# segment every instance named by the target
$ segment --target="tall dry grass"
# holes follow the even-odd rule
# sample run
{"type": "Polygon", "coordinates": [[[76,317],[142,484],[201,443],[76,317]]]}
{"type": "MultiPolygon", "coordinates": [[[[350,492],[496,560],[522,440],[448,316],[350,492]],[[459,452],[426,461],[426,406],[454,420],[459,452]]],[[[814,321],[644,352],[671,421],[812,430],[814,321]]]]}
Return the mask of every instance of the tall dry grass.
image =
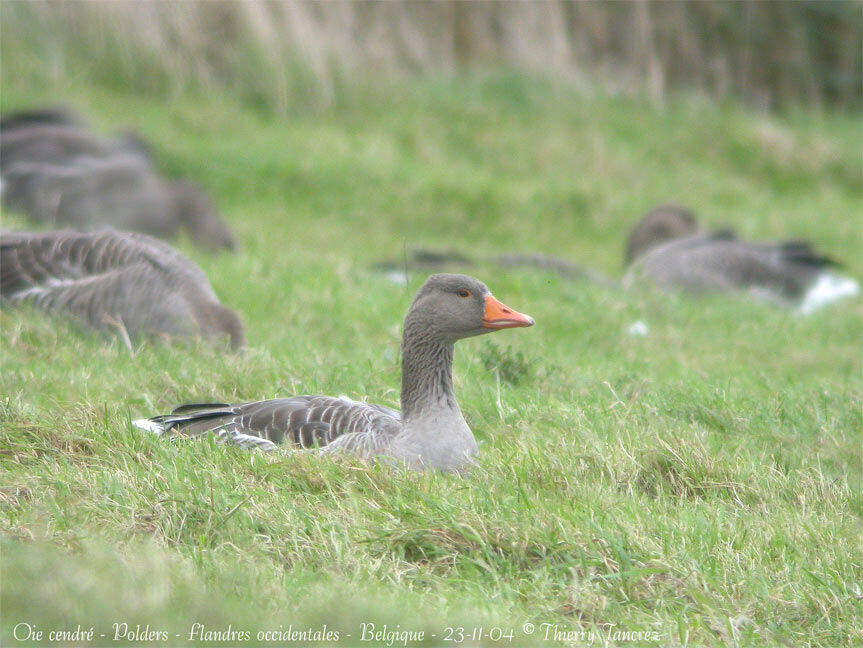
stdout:
{"type": "Polygon", "coordinates": [[[369,82],[407,74],[452,74],[465,69],[500,66],[567,79],[589,90],[599,83],[613,90],[646,92],[660,104],[671,90],[682,87],[697,88],[719,97],[735,93],[766,108],[791,104],[857,106],[861,103],[861,40],[863,5],[859,2],[680,2],[637,0],[610,3],[555,0],[533,2],[457,1],[334,2],[245,0],[204,2],[30,1],[2,2],[3,59],[16,65],[22,52],[49,77],[80,72],[134,88],[176,92],[192,84],[227,88],[283,114],[294,104],[319,106],[337,103],[341,91],[358,80],[369,82]]]}

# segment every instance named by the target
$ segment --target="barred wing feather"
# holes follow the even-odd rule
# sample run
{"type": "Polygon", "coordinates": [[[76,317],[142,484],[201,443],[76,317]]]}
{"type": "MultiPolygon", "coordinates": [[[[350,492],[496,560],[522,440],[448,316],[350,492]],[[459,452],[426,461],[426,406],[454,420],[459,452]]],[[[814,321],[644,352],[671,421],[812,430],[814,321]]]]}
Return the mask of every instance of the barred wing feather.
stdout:
{"type": "Polygon", "coordinates": [[[401,429],[401,416],[397,410],[347,399],[322,396],[298,396],[233,405],[219,404],[196,404],[180,406],[170,414],[134,423],[147,429],[157,427],[161,434],[177,433],[197,437],[211,432],[227,442],[247,447],[254,446],[269,450],[276,444],[287,442],[306,448],[329,446],[340,449],[350,449],[365,456],[376,454],[376,450],[385,446],[401,429]],[[265,444],[254,443],[251,438],[263,440],[265,444]]]}

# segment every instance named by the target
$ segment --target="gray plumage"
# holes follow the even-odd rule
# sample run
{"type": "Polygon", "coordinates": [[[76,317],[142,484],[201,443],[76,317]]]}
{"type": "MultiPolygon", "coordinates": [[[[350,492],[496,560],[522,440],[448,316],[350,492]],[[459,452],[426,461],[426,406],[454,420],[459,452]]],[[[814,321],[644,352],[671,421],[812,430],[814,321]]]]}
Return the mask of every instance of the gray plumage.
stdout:
{"type": "Polygon", "coordinates": [[[827,275],[825,271],[836,264],[833,260],[816,252],[808,242],[798,241],[755,243],[740,240],[728,230],[709,233],[701,231],[691,213],[686,209],[672,205],[664,205],[649,212],[633,230],[627,245],[627,258],[631,264],[624,283],[628,285],[639,279],[646,279],[664,290],[677,290],[692,294],[719,292],[746,291],[771,302],[783,305],[803,305],[805,310],[810,310],[832,300],[834,291],[838,298],[856,291],[853,281],[827,275]],[[814,298],[818,304],[806,306],[811,291],[816,285],[825,289],[825,293],[814,298]]]}
{"type": "Polygon", "coordinates": [[[62,165],[81,157],[99,158],[121,153],[139,155],[146,160],[148,152],[141,150],[140,139],[128,137],[115,139],[99,136],[84,128],[52,123],[46,124],[36,123],[34,124],[0,131],[0,169],[4,174],[13,166],[20,163],[36,163],[62,165]]]}
{"type": "Polygon", "coordinates": [[[249,447],[249,437],[256,437],[272,444],[254,444],[263,449],[272,449],[276,444],[286,442],[305,448],[322,447],[324,452],[349,452],[364,458],[388,457],[416,469],[429,468],[458,471],[471,464],[477,449],[476,442],[462,415],[452,389],[453,345],[455,341],[501,328],[533,325],[533,320],[502,305],[493,298],[484,284],[473,278],[462,275],[432,275],[419,291],[405,319],[402,347],[402,411],[349,399],[310,395],[238,404],[192,404],[177,408],[171,414],[135,421],[135,426],[163,435],[183,434],[192,436],[213,433],[223,439],[249,447]]]}
{"type": "MultiPolygon", "coordinates": [[[[340,398],[321,396],[298,396],[233,405],[225,404],[198,404],[181,406],[168,415],[153,417],[150,422],[159,424],[166,431],[180,432],[189,436],[198,436],[210,432],[225,433],[224,439],[230,441],[238,434],[265,440],[270,443],[259,446],[269,450],[282,442],[306,448],[327,446],[339,437],[343,437],[342,446],[354,449],[366,441],[372,442],[367,450],[373,450],[386,440],[386,431],[396,435],[400,427],[400,415],[398,411],[380,406],[354,401],[344,397],[340,398]],[[347,437],[363,431],[361,436],[347,437]]],[[[361,452],[365,456],[371,453],[361,452]]]]}
{"type": "Polygon", "coordinates": [[[631,231],[627,242],[624,261],[627,266],[647,251],[671,240],[677,239],[696,234],[699,230],[694,214],[688,209],[682,206],[674,204],[665,204],[657,207],[646,213],[631,231]]]}
{"type": "Polygon", "coordinates": [[[135,154],[116,153],[105,157],[80,157],[63,164],[52,164],[37,162],[19,162],[10,166],[3,175],[4,185],[3,202],[8,208],[22,211],[35,221],[58,227],[70,227],[80,231],[93,230],[108,227],[121,230],[133,230],[164,238],[174,237],[184,227],[196,243],[212,249],[231,249],[236,245],[232,233],[216,214],[215,210],[203,191],[190,182],[164,182],[152,170],[148,161],[135,154]]]}
{"type": "Polygon", "coordinates": [[[136,134],[130,133],[115,139],[98,136],[82,128],[50,124],[35,124],[0,132],[0,170],[3,182],[3,203],[7,208],[19,210],[35,221],[57,227],[69,227],[84,231],[110,227],[115,229],[139,231],[163,238],[172,238],[183,228],[197,244],[215,250],[236,248],[235,238],[203,190],[192,183],[184,181],[164,181],[155,172],[148,147],[136,134]]]}
{"type": "Polygon", "coordinates": [[[0,232],[0,298],[5,305],[30,303],[41,309],[71,315],[87,326],[98,329],[125,328],[131,338],[156,336],[183,337],[202,335],[209,338],[228,337],[235,348],[244,344],[243,326],[237,314],[220,304],[208,280],[201,269],[168,244],[143,234],[109,231],[86,233],[62,231],[41,233],[19,232],[0,232]]]}
{"type": "Polygon", "coordinates": [[[726,234],[708,234],[687,237],[671,241],[649,251],[637,259],[630,272],[629,280],[636,276],[644,276],[661,288],[698,294],[747,290],[772,302],[791,304],[801,301],[827,266],[832,264],[831,260],[818,254],[805,242],[770,243],[758,244],[738,240],[726,234]]]}
{"type": "Polygon", "coordinates": [[[52,164],[36,162],[21,162],[11,165],[3,176],[4,186],[3,200],[6,207],[25,212],[33,221],[57,227],[69,227],[80,231],[109,227],[121,230],[132,230],[163,237],[174,235],[179,227],[171,193],[150,168],[148,163],[135,155],[115,154],[108,157],[83,157],[64,164],[52,164]]]}

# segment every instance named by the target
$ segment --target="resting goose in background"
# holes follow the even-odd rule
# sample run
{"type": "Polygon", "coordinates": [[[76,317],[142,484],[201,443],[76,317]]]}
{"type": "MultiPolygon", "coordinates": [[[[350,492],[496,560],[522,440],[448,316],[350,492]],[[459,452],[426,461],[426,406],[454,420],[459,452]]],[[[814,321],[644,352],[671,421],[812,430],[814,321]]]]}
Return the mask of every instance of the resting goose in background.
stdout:
{"type": "Polygon", "coordinates": [[[146,336],[186,337],[200,335],[210,338],[227,336],[234,348],[244,345],[243,325],[237,314],[220,304],[207,278],[199,267],[166,243],[142,234],[110,231],[79,233],[66,231],[33,233],[0,231],[0,300],[4,304],[31,303],[44,310],[69,314],[93,329],[124,329],[131,339],[146,336]]]}
{"type": "Polygon", "coordinates": [[[795,240],[775,243],[755,243],[738,240],[731,231],[701,232],[690,210],[674,205],[663,205],[649,212],[633,230],[627,243],[626,258],[629,270],[623,284],[630,285],[639,278],[645,278],[663,289],[698,294],[717,292],[747,291],[758,297],[780,305],[798,307],[801,313],[808,313],[841,298],[858,294],[860,286],[853,279],[837,276],[827,270],[837,262],[815,252],[808,242],[795,240]]]}
{"type": "Polygon", "coordinates": [[[163,180],[154,168],[150,147],[132,131],[113,138],[102,137],[81,126],[69,125],[61,120],[64,114],[46,110],[7,116],[8,127],[0,130],[0,168],[3,204],[8,208],[20,210],[33,220],[57,227],[70,227],[84,231],[109,227],[122,230],[132,230],[167,238],[175,236],[180,229],[186,229],[195,243],[212,250],[235,249],[236,241],[228,226],[223,222],[203,189],[189,182],[163,180]]]}
{"type": "Polygon", "coordinates": [[[125,135],[115,139],[99,136],[82,127],[51,123],[35,123],[0,131],[0,170],[4,174],[14,165],[20,163],[66,164],[79,157],[99,158],[121,153],[138,155],[144,160],[149,160],[149,151],[138,136],[125,135]]]}
{"type": "Polygon", "coordinates": [[[195,243],[212,250],[234,249],[235,241],[230,229],[219,217],[203,190],[186,181],[163,181],[152,169],[149,161],[136,154],[116,153],[103,157],[79,157],[62,164],[20,161],[9,166],[4,174],[3,205],[21,211],[37,222],[84,231],[108,227],[120,230],[132,230],[164,238],[174,237],[184,227],[195,243]]]}
{"type": "Polygon", "coordinates": [[[458,340],[506,328],[533,326],[534,319],[514,311],[495,299],[481,281],[464,275],[439,274],[431,276],[419,290],[405,318],[402,345],[402,366],[401,413],[390,408],[341,398],[309,395],[239,404],[196,404],[179,407],[171,414],[133,421],[137,427],[163,435],[172,432],[195,436],[211,432],[237,445],[272,450],[276,444],[285,440],[303,447],[324,446],[324,452],[350,452],[367,459],[379,456],[392,458],[414,469],[436,468],[445,471],[460,470],[473,461],[477,445],[456,401],[452,384],[453,345],[458,340]]]}
{"type": "Polygon", "coordinates": [[[700,229],[693,213],[686,208],[675,204],[667,204],[658,206],[645,214],[632,230],[627,242],[625,254],[625,265],[629,265],[639,256],[649,249],[654,248],[668,241],[700,233],[700,229]]]}

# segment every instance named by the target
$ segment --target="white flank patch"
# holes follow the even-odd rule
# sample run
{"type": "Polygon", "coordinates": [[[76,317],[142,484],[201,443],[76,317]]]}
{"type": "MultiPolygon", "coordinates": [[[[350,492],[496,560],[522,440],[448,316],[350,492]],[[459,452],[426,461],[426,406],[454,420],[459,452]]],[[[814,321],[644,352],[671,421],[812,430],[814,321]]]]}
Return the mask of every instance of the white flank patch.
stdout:
{"type": "Polygon", "coordinates": [[[385,276],[393,283],[400,285],[408,285],[408,278],[405,272],[401,271],[388,271],[385,276]]]}
{"type": "Polygon", "coordinates": [[[150,432],[158,436],[162,436],[165,430],[163,425],[154,422],[148,419],[138,419],[132,421],[132,425],[142,430],[150,432]]]}
{"type": "Polygon", "coordinates": [[[819,275],[818,279],[805,296],[798,310],[803,315],[809,314],[826,305],[844,298],[859,295],[860,287],[857,281],[848,277],[843,277],[824,272],[819,275]]]}
{"type": "Polygon", "coordinates": [[[17,301],[27,299],[33,297],[35,298],[49,293],[54,290],[78,284],[82,281],[74,278],[68,279],[58,279],[53,277],[46,280],[43,284],[26,289],[13,294],[11,298],[17,301]]]}
{"type": "Polygon", "coordinates": [[[5,184],[3,181],[2,176],[0,176],[0,198],[2,198],[3,193],[5,185],[5,184]]]}
{"type": "Polygon", "coordinates": [[[649,331],[648,327],[645,322],[640,320],[633,323],[628,327],[627,331],[630,336],[639,337],[643,337],[647,335],[649,331]]]}

